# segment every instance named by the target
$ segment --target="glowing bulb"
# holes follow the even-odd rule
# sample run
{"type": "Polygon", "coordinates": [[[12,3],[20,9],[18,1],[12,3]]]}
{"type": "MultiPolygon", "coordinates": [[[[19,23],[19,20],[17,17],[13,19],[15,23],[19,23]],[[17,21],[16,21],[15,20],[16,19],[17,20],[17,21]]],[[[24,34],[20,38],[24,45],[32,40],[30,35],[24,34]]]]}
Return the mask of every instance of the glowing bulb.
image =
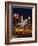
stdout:
{"type": "Polygon", "coordinates": [[[16,17],[16,14],[13,15],[16,17]]]}
{"type": "Polygon", "coordinates": [[[31,19],[29,16],[28,19],[31,19]]]}

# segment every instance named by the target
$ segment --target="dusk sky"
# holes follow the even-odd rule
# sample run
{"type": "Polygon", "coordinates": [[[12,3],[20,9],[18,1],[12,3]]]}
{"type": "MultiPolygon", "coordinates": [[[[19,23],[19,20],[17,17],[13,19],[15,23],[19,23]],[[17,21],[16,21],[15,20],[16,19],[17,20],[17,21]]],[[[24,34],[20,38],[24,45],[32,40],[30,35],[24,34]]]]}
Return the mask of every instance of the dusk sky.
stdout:
{"type": "Polygon", "coordinates": [[[32,9],[27,8],[29,9],[25,8],[13,8],[13,15],[15,13],[22,14],[24,16],[32,16],[32,9]]]}

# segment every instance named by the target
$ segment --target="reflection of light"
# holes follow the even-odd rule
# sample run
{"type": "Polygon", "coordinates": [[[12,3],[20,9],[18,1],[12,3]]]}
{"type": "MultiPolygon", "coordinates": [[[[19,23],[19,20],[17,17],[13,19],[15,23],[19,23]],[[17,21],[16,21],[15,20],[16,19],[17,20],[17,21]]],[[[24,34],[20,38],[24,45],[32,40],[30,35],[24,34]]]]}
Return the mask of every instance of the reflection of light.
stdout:
{"type": "Polygon", "coordinates": [[[18,30],[16,27],[16,32],[18,30]]]}
{"type": "Polygon", "coordinates": [[[23,29],[18,30],[21,31],[23,31],[23,29]]]}
{"type": "Polygon", "coordinates": [[[24,29],[16,28],[16,30],[15,28],[16,32],[20,32],[25,30],[24,29]]]}

